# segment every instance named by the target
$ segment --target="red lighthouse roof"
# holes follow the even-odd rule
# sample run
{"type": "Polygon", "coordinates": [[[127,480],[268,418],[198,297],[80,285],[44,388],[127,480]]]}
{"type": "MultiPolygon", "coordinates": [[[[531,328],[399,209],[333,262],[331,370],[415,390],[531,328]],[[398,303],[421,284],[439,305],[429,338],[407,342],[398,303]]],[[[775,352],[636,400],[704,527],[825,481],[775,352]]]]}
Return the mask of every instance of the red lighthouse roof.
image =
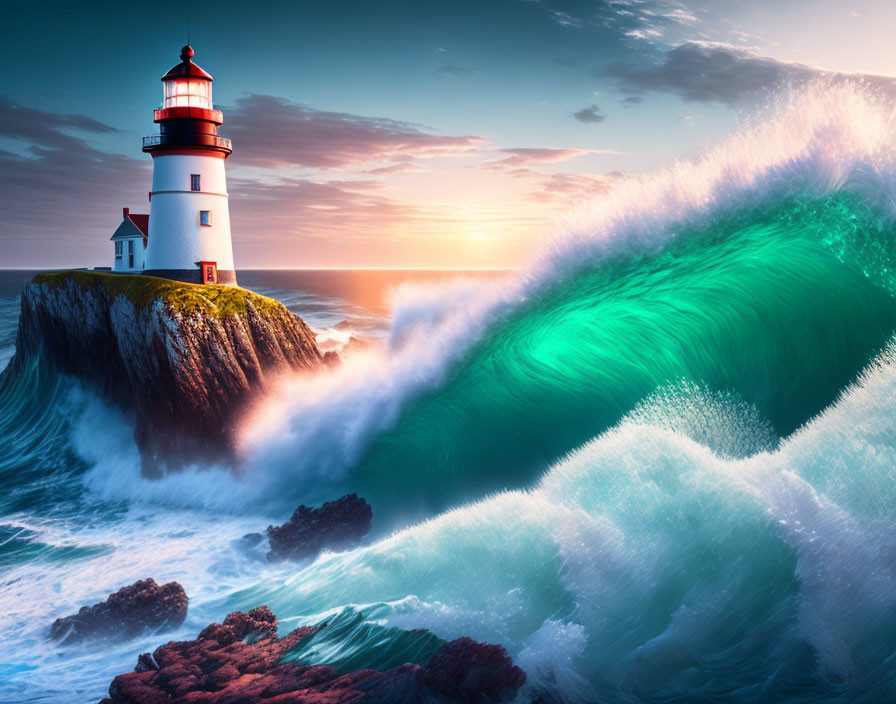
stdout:
{"type": "Polygon", "coordinates": [[[182,48],[180,56],[182,62],[174,66],[160,80],[165,81],[187,77],[206,80],[213,81],[213,77],[199,66],[191,61],[195,53],[191,46],[187,45],[182,48]]]}

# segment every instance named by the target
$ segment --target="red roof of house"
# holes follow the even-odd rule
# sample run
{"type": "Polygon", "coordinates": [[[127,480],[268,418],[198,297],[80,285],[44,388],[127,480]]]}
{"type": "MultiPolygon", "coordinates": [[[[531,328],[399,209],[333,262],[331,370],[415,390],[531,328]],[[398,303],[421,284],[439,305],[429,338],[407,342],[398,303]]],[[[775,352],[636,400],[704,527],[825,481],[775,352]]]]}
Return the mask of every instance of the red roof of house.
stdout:
{"type": "Polygon", "coordinates": [[[149,214],[137,214],[131,213],[127,216],[142,233],[143,233],[144,237],[148,237],[148,230],[149,214]]]}

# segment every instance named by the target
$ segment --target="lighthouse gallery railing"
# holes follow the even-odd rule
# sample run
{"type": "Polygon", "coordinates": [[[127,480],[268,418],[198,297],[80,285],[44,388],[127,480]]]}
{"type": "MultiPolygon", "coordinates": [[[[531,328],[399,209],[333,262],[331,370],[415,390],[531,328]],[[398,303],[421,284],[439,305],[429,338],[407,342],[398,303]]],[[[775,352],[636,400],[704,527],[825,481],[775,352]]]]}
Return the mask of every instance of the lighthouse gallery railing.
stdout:
{"type": "MultiPolygon", "coordinates": [[[[143,147],[160,146],[164,146],[168,145],[175,146],[179,146],[183,140],[183,136],[179,135],[154,135],[143,138],[143,147]]],[[[203,135],[203,143],[230,150],[233,147],[230,139],[209,135],[203,135]]]]}

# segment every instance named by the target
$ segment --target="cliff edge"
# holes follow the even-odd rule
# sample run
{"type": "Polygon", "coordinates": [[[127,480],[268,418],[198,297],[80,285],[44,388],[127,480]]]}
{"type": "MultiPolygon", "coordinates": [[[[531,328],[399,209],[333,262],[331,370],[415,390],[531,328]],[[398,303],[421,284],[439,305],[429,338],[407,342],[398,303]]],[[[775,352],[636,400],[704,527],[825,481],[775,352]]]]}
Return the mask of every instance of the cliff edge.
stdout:
{"type": "Polygon", "coordinates": [[[118,275],[81,270],[37,275],[23,289],[15,356],[4,374],[14,374],[25,365],[38,359],[56,371],[73,376],[136,417],[136,439],[147,475],[196,461],[234,461],[235,435],[240,415],[254,395],[282,371],[314,370],[324,364],[309,327],[279,302],[235,286],[187,284],[148,276],[118,275]]]}

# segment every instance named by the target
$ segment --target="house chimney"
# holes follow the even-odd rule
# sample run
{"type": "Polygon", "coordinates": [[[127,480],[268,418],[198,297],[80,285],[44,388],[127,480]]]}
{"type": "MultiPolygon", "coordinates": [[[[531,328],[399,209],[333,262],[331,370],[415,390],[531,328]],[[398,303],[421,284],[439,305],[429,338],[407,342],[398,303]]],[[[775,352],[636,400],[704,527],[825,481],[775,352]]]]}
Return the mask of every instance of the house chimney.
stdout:
{"type": "Polygon", "coordinates": [[[128,218],[129,216],[129,208],[127,207],[123,207],[122,210],[123,218],[128,218]]]}

